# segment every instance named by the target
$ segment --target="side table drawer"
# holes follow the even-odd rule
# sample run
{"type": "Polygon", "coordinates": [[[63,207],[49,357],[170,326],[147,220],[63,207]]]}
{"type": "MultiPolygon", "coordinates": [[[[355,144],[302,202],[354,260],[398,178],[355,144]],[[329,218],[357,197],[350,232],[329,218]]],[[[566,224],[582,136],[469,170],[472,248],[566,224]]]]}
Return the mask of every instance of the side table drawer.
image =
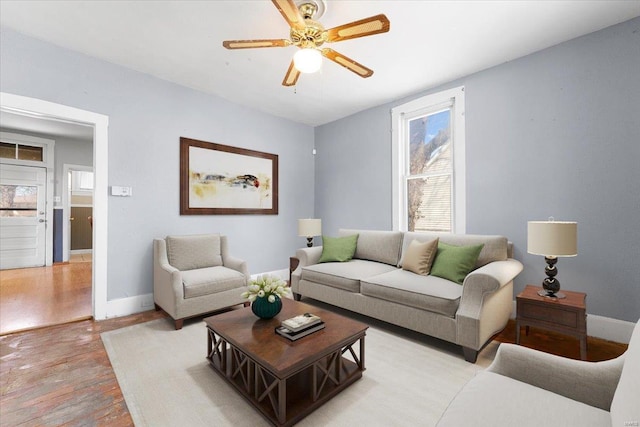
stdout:
{"type": "Polygon", "coordinates": [[[560,307],[554,307],[547,305],[540,305],[523,302],[518,309],[522,319],[531,319],[544,322],[553,321],[554,324],[576,329],[581,329],[584,324],[584,318],[581,323],[579,313],[578,311],[567,310],[560,307]]]}

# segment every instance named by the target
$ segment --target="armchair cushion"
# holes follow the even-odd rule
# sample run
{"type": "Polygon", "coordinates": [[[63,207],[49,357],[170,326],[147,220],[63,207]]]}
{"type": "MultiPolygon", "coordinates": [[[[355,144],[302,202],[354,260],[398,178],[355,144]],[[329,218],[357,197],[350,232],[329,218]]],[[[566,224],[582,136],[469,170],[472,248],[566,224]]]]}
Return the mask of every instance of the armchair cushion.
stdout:
{"type": "Polygon", "coordinates": [[[184,289],[184,298],[192,298],[222,292],[236,288],[243,288],[246,284],[246,279],[245,275],[237,271],[220,266],[211,267],[185,271],[181,272],[184,289]]]}
{"type": "Polygon", "coordinates": [[[169,264],[181,271],[190,270],[209,267],[222,266],[223,262],[221,252],[220,235],[216,234],[208,234],[204,235],[167,236],[166,240],[167,244],[167,253],[169,264]]]}
{"type": "Polygon", "coordinates": [[[489,427],[502,426],[536,427],[543,426],[585,426],[602,427],[611,425],[611,418],[608,412],[514,379],[492,372],[484,371],[475,376],[461,391],[451,403],[438,424],[438,427],[461,426],[489,427]],[[509,402],[498,403],[500,399],[509,402]]]}

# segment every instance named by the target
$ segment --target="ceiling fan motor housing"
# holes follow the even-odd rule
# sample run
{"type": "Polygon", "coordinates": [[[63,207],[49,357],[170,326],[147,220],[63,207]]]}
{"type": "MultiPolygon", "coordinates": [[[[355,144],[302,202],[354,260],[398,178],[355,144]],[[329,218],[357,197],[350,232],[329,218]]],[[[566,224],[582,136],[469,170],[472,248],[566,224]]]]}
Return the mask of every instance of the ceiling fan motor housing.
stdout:
{"type": "Polygon", "coordinates": [[[305,19],[305,28],[301,29],[291,28],[290,37],[292,44],[301,48],[307,48],[320,46],[327,41],[327,33],[322,25],[319,23],[310,19],[305,19]]]}

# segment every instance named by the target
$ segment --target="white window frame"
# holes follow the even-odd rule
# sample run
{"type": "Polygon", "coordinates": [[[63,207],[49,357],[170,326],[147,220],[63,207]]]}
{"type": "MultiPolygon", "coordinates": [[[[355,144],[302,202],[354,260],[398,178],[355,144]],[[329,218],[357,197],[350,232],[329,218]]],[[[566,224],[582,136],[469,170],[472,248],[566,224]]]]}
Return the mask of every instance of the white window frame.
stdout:
{"type": "Polygon", "coordinates": [[[415,118],[441,111],[451,105],[451,122],[453,161],[452,186],[453,203],[452,210],[452,233],[466,234],[466,210],[465,135],[465,123],[464,119],[465,109],[464,86],[428,95],[395,107],[391,110],[392,120],[392,202],[393,206],[392,217],[394,230],[407,231],[407,195],[406,182],[408,170],[407,166],[409,121],[415,118]]]}

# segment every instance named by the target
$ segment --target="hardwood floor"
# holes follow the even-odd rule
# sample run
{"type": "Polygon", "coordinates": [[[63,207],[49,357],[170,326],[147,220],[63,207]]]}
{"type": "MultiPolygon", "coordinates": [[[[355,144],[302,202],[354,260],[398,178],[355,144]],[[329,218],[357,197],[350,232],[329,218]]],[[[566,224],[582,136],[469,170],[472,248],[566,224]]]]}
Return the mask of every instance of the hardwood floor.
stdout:
{"type": "Polygon", "coordinates": [[[167,316],[163,311],[148,311],[139,314],[97,322],[88,320],[7,335],[0,337],[0,422],[2,426],[57,426],[61,425],[78,426],[129,426],[133,424],[107,354],[100,337],[100,333],[167,316]]]}
{"type": "MultiPolygon", "coordinates": [[[[569,358],[580,360],[580,352],[579,339],[574,337],[553,332],[534,327],[530,327],[530,331],[528,337],[524,332],[524,327],[522,329],[520,345],[569,358]]],[[[622,354],[627,348],[628,345],[591,337],[587,337],[587,361],[600,361],[612,359],[622,354]]],[[[515,343],[515,320],[510,320],[505,328],[495,339],[501,342],[515,343]]]]}
{"type": "MultiPolygon", "coordinates": [[[[7,335],[0,337],[0,418],[2,426],[55,426],[59,425],[78,426],[94,425],[99,426],[133,426],[132,421],[111,365],[100,337],[100,333],[168,316],[163,311],[149,311],[139,314],[97,322],[89,320],[7,335]]],[[[579,351],[577,339],[531,328],[530,335],[522,339],[522,344],[569,357],[578,358],[579,351]]],[[[626,345],[589,337],[588,346],[588,360],[603,360],[618,356],[626,350],[626,345]]],[[[513,342],[515,338],[515,323],[512,319],[497,339],[504,342],[513,342]]]]}
{"type": "Polygon", "coordinates": [[[0,335],[18,331],[59,324],[71,321],[91,318],[92,312],[92,262],[82,262],[82,257],[87,255],[80,255],[79,262],[72,262],[45,267],[4,270],[0,271],[0,335]]]}

